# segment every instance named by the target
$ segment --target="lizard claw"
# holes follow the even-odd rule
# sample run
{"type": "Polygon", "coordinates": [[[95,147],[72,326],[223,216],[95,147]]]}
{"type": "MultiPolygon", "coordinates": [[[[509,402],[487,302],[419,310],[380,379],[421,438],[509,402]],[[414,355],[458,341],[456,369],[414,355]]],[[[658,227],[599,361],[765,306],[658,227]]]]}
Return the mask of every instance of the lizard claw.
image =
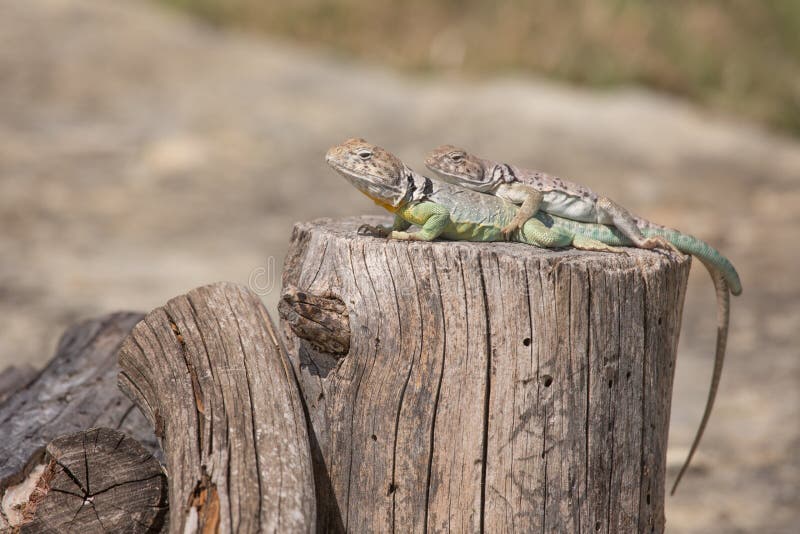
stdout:
{"type": "Polygon", "coordinates": [[[510,240],[509,239],[512,233],[520,228],[520,225],[516,224],[517,223],[512,222],[501,229],[501,232],[506,240],[510,240]]]}
{"type": "Polygon", "coordinates": [[[357,230],[357,235],[365,236],[382,237],[388,237],[391,231],[381,226],[375,226],[367,224],[362,224],[357,230]]]}
{"type": "Polygon", "coordinates": [[[639,248],[654,249],[658,248],[678,254],[682,254],[682,252],[672,243],[663,237],[659,236],[655,236],[646,239],[639,248]]]}

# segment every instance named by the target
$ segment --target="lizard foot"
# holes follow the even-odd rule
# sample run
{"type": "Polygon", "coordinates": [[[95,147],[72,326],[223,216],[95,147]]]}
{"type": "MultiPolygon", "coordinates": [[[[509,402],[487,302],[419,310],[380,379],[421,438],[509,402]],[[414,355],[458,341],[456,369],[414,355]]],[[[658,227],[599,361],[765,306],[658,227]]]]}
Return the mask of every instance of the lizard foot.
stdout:
{"type": "Polygon", "coordinates": [[[681,251],[677,247],[662,236],[654,236],[645,239],[640,245],[639,243],[639,248],[650,249],[659,248],[669,250],[677,254],[681,254],[681,251]]]}
{"type": "Polygon", "coordinates": [[[402,231],[393,231],[387,236],[391,239],[402,240],[417,240],[413,233],[406,232],[402,231]]]}
{"type": "Polygon", "coordinates": [[[430,236],[423,231],[412,232],[398,231],[392,231],[389,236],[390,239],[404,240],[411,241],[432,241],[435,237],[430,236]]]}
{"type": "Polygon", "coordinates": [[[501,232],[506,240],[509,240],[513,232],[521,228],[521,225],[516,223],[513,221],[501,229],[501,232]]]}
{"type": "Polygon", "coordinates": [[[611,246],[600,241],[585,237],[580,235],[576,235],[573,240],[573,247],[580,250],[607,252],[621,254],[627,254],[627,252],[624,248],[611,246]]]}
{"type": "Polygon", "coordinates": [[[383,237],[387,237],[391,234],[391,229],[381,226],[375,226],[366,224],[362,224],[357,230],[357,234],[363,236],[383,237]]]}

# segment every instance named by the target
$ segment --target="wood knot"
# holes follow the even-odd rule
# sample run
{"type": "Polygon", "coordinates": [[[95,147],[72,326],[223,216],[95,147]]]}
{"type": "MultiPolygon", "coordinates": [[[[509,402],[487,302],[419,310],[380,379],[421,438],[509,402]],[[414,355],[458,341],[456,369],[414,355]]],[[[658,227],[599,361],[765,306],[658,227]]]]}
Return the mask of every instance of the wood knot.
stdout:
{"type": "Polygon", "coordinates": [[[350,343],[351,333],[348,309],[342,299],[330,293],[319,295],[314,294],[308,291],[300,291],[296,286],[287,286],[282,295],[278,308],[280,316],[289,326],[294,334],[307,342],[317,351],[341,357],[346,356],[350,349],[350,343]]]}

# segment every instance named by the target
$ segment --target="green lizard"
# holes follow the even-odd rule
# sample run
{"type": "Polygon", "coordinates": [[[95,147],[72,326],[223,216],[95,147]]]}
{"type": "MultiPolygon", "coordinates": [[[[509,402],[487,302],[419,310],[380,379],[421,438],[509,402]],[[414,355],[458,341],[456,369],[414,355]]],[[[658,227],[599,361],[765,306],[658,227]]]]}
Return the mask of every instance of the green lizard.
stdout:
{"type": "MultiPolygon", "coordinates": [[[[428,241],[441,237],[454,240],[483,241],[497,241],[510,240],[543,247],[559,247],[571,245],[578,249],[619,252],[618,246],[634,246],[635,242],[618,228],[603,224],[574,221],[538,211],[521,225],[516,225],[519,210],[514,205],[499,198],[446,183],[432,180],[413,171],[391,153],[362,139],[352,139],[333,147],[326,154],[326,161],[353,185],[375,202],[395,215],[392,227],[364,226],[359,230],[395,239],[428,241]],[[412,233],[406,232],[412,224],[420,226],[420,230],[412,233]],[[517,228],[508,229],[512,222],[517,228]]],[[[717,346],[712,383],[702,421],[687,459],[678,476],[673,491],[688,466],[699,442],[711,412],[721,372],[727,338],[729,310],[729,287],[735,295],[742,291],[738,276],[731,263],[717,251],[697,238],[638,219],[637,227],[645,239],[658,237],[681,251],[696,256],[708,269],[716,288],[718,303],[718,323],[717,346]]]]}

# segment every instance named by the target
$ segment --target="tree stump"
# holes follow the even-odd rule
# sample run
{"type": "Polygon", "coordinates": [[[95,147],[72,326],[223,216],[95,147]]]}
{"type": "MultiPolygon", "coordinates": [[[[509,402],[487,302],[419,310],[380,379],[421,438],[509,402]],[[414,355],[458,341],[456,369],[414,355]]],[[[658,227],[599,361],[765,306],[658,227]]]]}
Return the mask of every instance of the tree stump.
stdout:
{"type": "MultiPolygon", "coordinates": [[[[326,324],[348,324],[352,333],[347,354],[326,351],[324,341],[298,337],[297,320],[283,322],[283,329],[310,416],[320,530],[423,532],[449,530],[460,532],[661,532],[664,527],[664,491],[667,437],[674,363],[690,259],[630,248],[629,255],[547,250],[511,243],[400,242],[356,235],[359,224],[387,223],[370,217],[297,224],[284,270],[284,290],[332,300],[330,315],[337,315],[335,300],[347,309],[326,324]]],[[[295,299],[281,306],[303,314],[295,299]]]]}
{"type": "Polygon", "coordinates": [[[165,454],[169,476],[170,529],[171,533],[200,532],[309,532],[315,529],[315,509],[313,479],[305,416],[290,363],[260,299],[250,291],[230,283],[219,283],[190,291],[148,314],[134,329],[120,350],[120,387],[137,403],[156,430],[165,454]]]}

